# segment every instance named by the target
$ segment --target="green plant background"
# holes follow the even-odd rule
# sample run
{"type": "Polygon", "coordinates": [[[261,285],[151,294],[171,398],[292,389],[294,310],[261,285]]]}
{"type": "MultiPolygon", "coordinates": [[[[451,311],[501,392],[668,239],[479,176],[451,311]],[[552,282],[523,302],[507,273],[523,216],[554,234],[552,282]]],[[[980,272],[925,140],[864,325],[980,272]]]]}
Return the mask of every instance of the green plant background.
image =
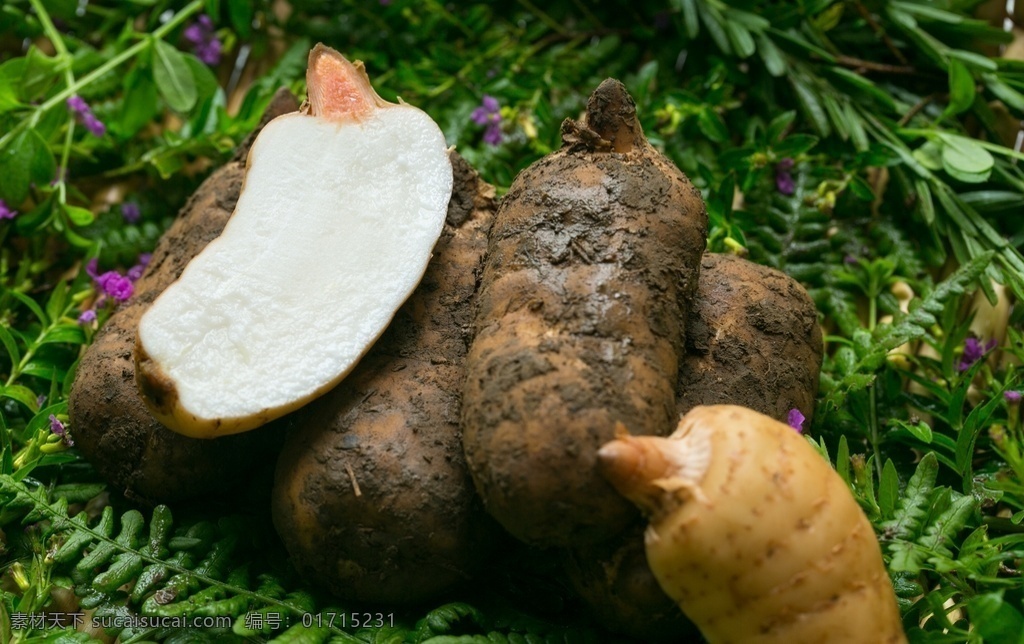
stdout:
{"type": "Polygon", "coordinates": [[[1021,390],[1021,306],[983,360],[965,360],[964,349],[991,314],[985,303],[1024,294],[1020,120],[1024,115],[1024,61],[1015,59],[1014,25],[999,3],[911,0],[695,1],[447,3],[411,0],[318,2],[12,0],[0,7],[0,200],[17,215],[0,221],[0,566],[0,642],[79,642],[97,636],[58,618],[89,609],[97,615],[230,616],[229,624],[197,628],[115,630],[121,641],[429,642],[613,641],[582,609],[553,569],[551,552],[507,551],[475,581],[430,605],[395,610],[337,604],[294,577],[268,519],[269,466],[210,504],[136,509],[103,484],[56,428],[67,422],[66,396],[78,358],[115,303],[97,304],[97,285],[84,268],[94,258],[101,270],[125,271],[150,249],[194,188],[255,125],[274,91],[282,85],[303,96],[306,53],[318,41],[364,61],[381,96],[415,104],[432,115],[461,154],[503,193],[520,169],[558,147],[561,120],[579,115],[589,92],[605,77],[621,78],[635,97],[647,136],[698,184],[709,205],[711,251],[740,253],[789,273],[806,284],[821,312],[827,347],[815,423],[805,431],[848,483],[877,530],[912,642],[1019,642],[1024,629],[1021,559],[1024,554],[1024,436],[1012,392],[1021,390]],[[183,32],[205,12],[224,51],[212,67],[197,58],[183,32]],[[502,142],[491,146],[471,115],[487,95],[500,103],[502,142]],[[86,100],[107,131],[98,137],[77,121],[65,102],[76,94],[86,100]],[[896,360],[888,354],[907,343],[928,348],[896,360]],[[128,223],[120,211],[124,202],[139,205],[140,220],[128,223]],[[917,294],[902,311],[893,286],[917,294]],[[338,617],[371,613],[369,628],[338,617]],[[78,316],[95,305],[98,320],[81,324],[78,316]],[[27,616],[59,615],[53,622],[26,621],[27,616]]]}

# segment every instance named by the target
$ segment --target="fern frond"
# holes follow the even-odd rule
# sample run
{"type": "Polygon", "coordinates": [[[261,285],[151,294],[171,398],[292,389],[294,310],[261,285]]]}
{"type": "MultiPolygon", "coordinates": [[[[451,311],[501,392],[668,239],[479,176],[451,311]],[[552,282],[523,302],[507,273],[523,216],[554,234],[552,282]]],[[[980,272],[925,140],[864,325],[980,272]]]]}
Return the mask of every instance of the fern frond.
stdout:
{"type": "Polygon", "coordinates": [[[884,522],[882,526],[886,533],[897,539],[911,540],[918,532],[921,526],[921,522],[927,511],[928,503],[937,478],[938,470],[938,461],[933,453],[927,453],[921,460],[906,486],[901,496],[892,520],[884,522]]]}

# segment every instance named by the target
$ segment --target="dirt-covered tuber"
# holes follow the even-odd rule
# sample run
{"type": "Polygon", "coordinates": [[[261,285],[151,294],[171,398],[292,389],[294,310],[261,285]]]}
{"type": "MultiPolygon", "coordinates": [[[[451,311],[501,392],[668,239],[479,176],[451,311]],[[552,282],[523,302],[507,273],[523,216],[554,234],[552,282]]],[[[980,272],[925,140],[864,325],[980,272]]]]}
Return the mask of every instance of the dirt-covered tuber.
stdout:
{"type": "Polygon", "coordinates": [[[563,148],[521,171],[502,202],[492,229],[475,320],[475,336],[469,352],[463,410],[464,445],[474,482],[489,512],[514,536],[536,545],[566,545],[598,541],[620,532],[636,514],[597,473],[596,449],[612,437],[616,421],[628,422],[639,434],[667,434],[675,424],[675,390],[688,302],[694,291],[707,230],[707,215],[699,193],[680,171],[648,143],[641,130],[633,101],[620,82],[608,79],[590,96],[584,122],[565,121],[562,128],[563,148]]]}

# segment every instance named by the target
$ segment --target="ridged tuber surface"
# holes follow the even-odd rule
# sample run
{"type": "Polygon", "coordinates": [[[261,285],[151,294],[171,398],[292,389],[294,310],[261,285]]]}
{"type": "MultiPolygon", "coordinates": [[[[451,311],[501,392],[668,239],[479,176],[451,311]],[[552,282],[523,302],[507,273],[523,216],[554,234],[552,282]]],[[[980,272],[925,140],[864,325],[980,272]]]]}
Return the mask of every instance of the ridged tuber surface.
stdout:
{"type": "Polygon", "coordinates": [[[379,341],[339,386],[292,416],[294,424],[278,463],[273,499],[273,520],[299,572],[327,586],[337,596],[354,601],[399,604],[427,600],[455,583],[469,579],[488,552],[497,528],[477,499],[462,453],[459,424],[461,392],[476,281],[487,245],[486,235],[493,216],[493,188],[484,184],[459,156],[452,154],[456,183],[445,228],[422,282],[379,341]]]}
{"type": "Polygon", "coordinates": [[[790,409],[799,409],[810,423],[813,415],[824,348],[815,305],[806,291],[797,281],[780,271],[732,255],[708,253],[703,257],[699,285],[687,323],[686,356],[681,365],[678,382],[678,413],[683,414],[698,405],[733,404],[753,409],[778,420],[785,420],[790,409]]]}
{"type": "Polygon", "coordinates": [[[684,175],[646,142],[637,119],[635,106],[622,84],[609,78],[589,99],[585,121],[563,123],[563,147],[521,172],[502,201],[492,229],[475,320],[475,337],[469,352],[463,410],[465,451],[475,484],[489,512],[515,537],[535,545],[566,545],[600,541],[622,530],[636,514],[596,472],[596,448],[612,438],[616,421],[628,422],[638,433],[667,434],[675,424],[675,390],[688,302],[697,286],[699,264],[707,233],[707,218],[701,196],[684,175]]]}
{"type": "Polygon", "coordinates": [[[623,435],[600,449],[601,470],[622,494],[642,508],[651,520],[645,535],[646,557],[661,587],[698,626],[708,642],[861,642],[868,644],[905,642],[898,607],[874,531],[844,482],[812,446],[788,425],[736,405],[694,407],[681,421],[676,432],[668,438],[623,435]]]}
{"type": "MultiPolygon", "coordinates": [[[[822,338],[813,301],[800,284],[785,274],[735,256],[708,253],[703,257],[698,287],[687,322],[687,351],[680,368],[677,398],[678,412],[683,415],[698,404],[738,404],[785,422],[790,409],[799,408],[808,419],[812,418],[823,351],[822,338]]],[[[694,627],[658,585],[644,555],[643,530],[631,528],[602,544],[572,548],[566,553],[566,570],[570,582],[599,622],[615,632],[641,637],[648,641],[675,641],[692,637],[694,627]]]]}
{"type": "MultiPolygon", "coordinates": [[[[135,285],[134,295],[107,320],[82,358],[69,397],[70,426],[77,446],[103,477],[131,498],[151,503],[169,502],[228,489],[282,440],[272,429],[210,441],[189,438],[169,430],[155,419],[136,388],[133,352],[138,321],[156,297],[179,276],[186,264],[222,231],[233,211],[243,183],[245,157],[252,136],[240,148],[234,159],[217,170],[199,187],[155,248],[147,268],[135,285]]],[[[260,127],[278,115],[298,109],[298,102],[288,91],[280,90],[267,109],[260,127]]]]}

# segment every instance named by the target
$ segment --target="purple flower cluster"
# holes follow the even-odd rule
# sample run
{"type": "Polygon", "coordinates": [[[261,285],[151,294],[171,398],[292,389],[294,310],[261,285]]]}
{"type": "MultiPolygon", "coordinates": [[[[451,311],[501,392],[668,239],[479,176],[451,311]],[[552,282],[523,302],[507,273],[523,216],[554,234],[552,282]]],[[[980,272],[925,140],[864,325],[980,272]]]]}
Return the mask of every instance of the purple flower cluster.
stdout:
{"type": "Polygon", "coordinates": [[[49,417],[51,431],[53,434],[61,437],[64,444],[69,447],[74,446],[74,441],[68,433],[65,424],[52,413],[49,417]]]}
{"type": "MultiPolygon", "coordinates": [[[[102,274],[98,272],[98,262],[94,257],[86,266],[86,272],[92,278],[101,294],[96,303],[97,306],[103,303],[105,299],[109,297],[120,303],[125,301],[131,297],[134,291],[134,284],[142,275],[151,258],[151,253],[141,253],[138,258],[136,265],[132,266],[124,275],[115,270],[107,271],[102,274]]],[[[85,325],[90,324],[98,318],[95,309],[87,309],[80,314],[77,320],[79,324],[85,325]]]]}
{"type": "Polygon", "coordinates": [[[130,201],[121,204],[121,214],[126,222],[134,224],[140,219],[141,213],[138,203],[130,201]]]}
{"type": "Polygon", "coordinates": [[[1019,403],[1022,399],[1022,392],[1015,390],[1009,390],[1004,392],[1004,397],[1005,401],[1011,404],[1015,404],[1019,403]]]}
{"type": "Polygon", "coordinates": [[[49,415],[50,426],[51,432],[62,437],[65,433],[65,425],[53,414],[49,415]]]}
{"type": "Polygon", "coordinates": [[[788,418],[788,424],[799,433],[802,433],[803,429],[803,425],[806,419],[800,410],[796,408],[794,408],[789,411],[788,418]]]}
{"type": "Polygon", "coordinates": [[[964,347],[960,362],[958,366],[959,371],[963,372],[969,369],[995,347],[997,343],[994,339],[983,345],[977,338],[970,337],[965,340],[964,347]]]}
{"type": "Polygon", "coordinates": [[[140,278],[151,259],[151,253],[143,253],[138,256],[137,264],[133,266],[127,271],[126,276],[133,283],[140,278]]]}
{"type": "Polygon", "coordinates": [[[18,211],[8,207],[4,201],[0,199],[0,220],[9,220],[14,218],[18,213],[18,211]]]}
{"type": "Polygon", "coordinates": [[[497,99],[488,95],[484,95],[481,106],[477,107],[471,114],[471,120],[476,124],[486,126],[483,138],[484,142],[494,146],[499,145],[503,139],[503,134],[501,128],[501,124],[502,118],[500,114],[500,106],[497,99]]]}
{"type": "Polygon", "coordinates": [[[183,33],[185,39],[192,45],[195,55],[205,64],[212,66],[219,64],[222,50],[222,44],[216,36],[212,20],[208,15],[203,14],[198,17],[197,21],[188,26],[183,33]]]}
{"type": "Polygon", "coordinates": [[[782,194],[789,196],[795,193],[795,182],[791,173],[795,165],[794,159],[788,157],[779,161],[775,167],[775,177],[777,190],[782,194]]]}
{"type": "Polygon", "coordinates": [[[67,106],[75,115],[77,120],[81,123],[96,137],[101,137],[106,133],[106,128],[104,124],[96,118],[88,104],[79,95],[75,95],[68,98],[66,102],[67,106]]]}

